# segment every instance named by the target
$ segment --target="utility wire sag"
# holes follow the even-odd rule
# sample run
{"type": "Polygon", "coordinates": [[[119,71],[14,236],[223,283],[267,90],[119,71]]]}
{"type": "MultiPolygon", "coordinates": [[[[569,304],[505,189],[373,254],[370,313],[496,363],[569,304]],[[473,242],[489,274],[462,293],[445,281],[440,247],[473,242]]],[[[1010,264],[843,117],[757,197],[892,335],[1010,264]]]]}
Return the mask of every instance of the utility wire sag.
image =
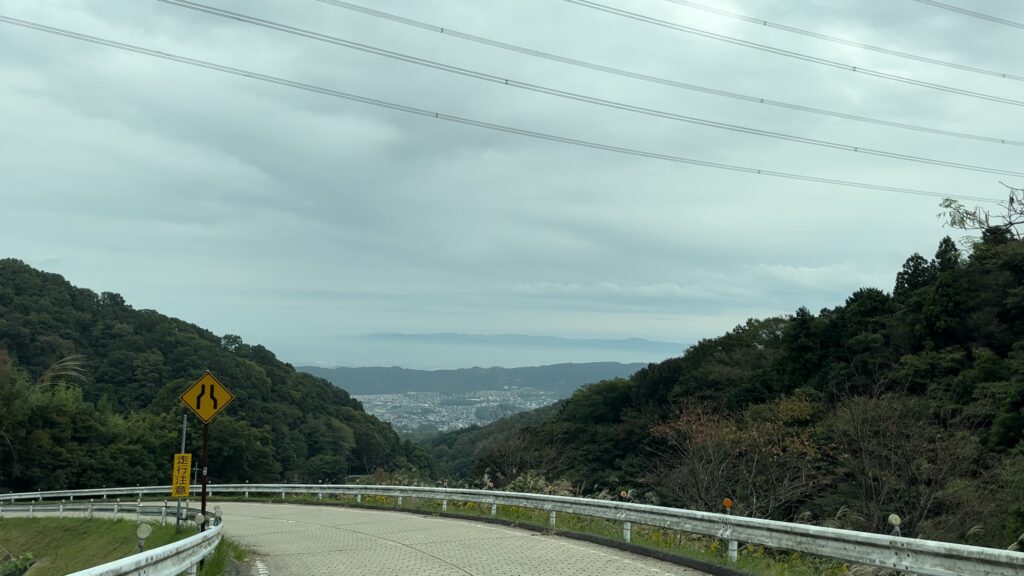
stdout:
{"type": "Polygon", "coordinates": [[[912,1],[976,18],[985,20],[1008,26],[1024,29],[1024,23],[1014,21],[952,5],[934,0],[912,0],[912,1]]]}
{"type": "Polygon", "coordinates": [[[873,45],[774,22],[759,18],[722,9],[689,0],[663,0],[667,2],[718,15],[739,20],[766,27],[840,44],[903,58],[970,72],[1020,81],[1024,81],[1024,76],[991,70],[929,57],[873,45]]]}
{"type": "Polygon", "coordinates": [[[492,123],[344,92],[324,87],[219,64],[76,32],[0,14],[0,22],[55,35],[228,74],[316,93],[397,111],[495,131],[588,148],[682,164],[692,165],[771,177],[911,195],[957,199],[988,203],[998,203],[1001,199],[964,195],[945,194],[938,192],[839,179],[728,164],[612,145],[492,123]]]}
{"type": "Polygon", "coordinates": [[[722,122],[624,103],[514,80],[487,73],[455,66],[344,39],[238,13],[187,0],[158,0],[166,3],[278,31],[421,66],[497,84],[549,95],[560,98],[628,112],[719,129],[845,151],[970,171],[1018,177],[1024,177],[1024,173],[1015,171],[930,158],[834,142],[722,122]]]}
{"type": "Polygon", "coordinates": [[[973,134],[877,118],[808,106],[693,84],[609,66],[533,49],[459,31],[452,28],[439,26],[339,0],[317,0],[318,2],[404,25],[437,33],[458,39],[563,64],[644,82],[716,96],[806,113],[905,130],[991,143],[1018,146],[1024,146],[1024,141],[973,134]]]}
{"type": "Polygon", "coordinates": [[[797,60],[826,66],[879,78],[939,91],[1016,106],[1024,106],[1024,101],[916,79],[909,77],[864,68],[811,55],[774,47],[671,22],[587,0],[563,0],[570,3],[641,22],[685,33],[699,36],[797,60]]]}

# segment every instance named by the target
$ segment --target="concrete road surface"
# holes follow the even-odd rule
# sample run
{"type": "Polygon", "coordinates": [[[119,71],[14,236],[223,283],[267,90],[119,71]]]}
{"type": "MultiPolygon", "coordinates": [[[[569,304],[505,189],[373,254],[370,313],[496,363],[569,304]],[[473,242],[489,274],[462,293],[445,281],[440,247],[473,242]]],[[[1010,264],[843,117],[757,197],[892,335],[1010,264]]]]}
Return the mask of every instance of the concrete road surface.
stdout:
{"type": "Polygon", "coordinates": [[[594,575],[696,576],[702,573],[686,568],[585,542],[514,528],[475,522],[394,512],[298,505],[262,504],[229,502],[219,504],[223,509],[226,535],[252,550],[273,576],[357,575],[422,576],[529,576],[594,575]]]}

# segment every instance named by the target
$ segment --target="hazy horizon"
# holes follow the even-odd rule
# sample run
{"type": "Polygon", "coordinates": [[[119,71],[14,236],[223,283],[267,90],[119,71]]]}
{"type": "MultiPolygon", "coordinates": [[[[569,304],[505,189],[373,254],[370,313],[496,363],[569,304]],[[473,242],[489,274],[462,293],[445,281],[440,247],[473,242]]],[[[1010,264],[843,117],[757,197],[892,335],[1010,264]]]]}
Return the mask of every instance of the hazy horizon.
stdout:
{"type": "Polygon", "coordinates": [[[686,346],[678,343],[652,341],[638,338],[622,339],[583,339],[517,334],[480,335],[447,333],[443,334],[423,334],[380,333],[338,337],[347,343],[334,358],[325,358],[309,361],[289,362],[296,366],[314,366],[326,368],[398,367],[419,370],[440,370],[501,367],[512,368],[572,363],[613,362],[625,364],[657,362],[669,357],[681,355],[686,346]],[[460,360],[443,360],[446,358],[459,358],[460,360]],[[471,358],[467,364],[464,358],[471,358]]]}

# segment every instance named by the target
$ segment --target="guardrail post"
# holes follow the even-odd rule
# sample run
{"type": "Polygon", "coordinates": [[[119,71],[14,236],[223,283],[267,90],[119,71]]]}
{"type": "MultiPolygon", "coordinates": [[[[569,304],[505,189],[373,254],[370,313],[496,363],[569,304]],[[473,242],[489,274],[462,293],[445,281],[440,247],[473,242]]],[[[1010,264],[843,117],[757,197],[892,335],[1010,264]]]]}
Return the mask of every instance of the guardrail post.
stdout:
{"type": "Polygon", "coordinates": [[[557,515],[556,511],[553,510],[549,512],[549,526],[553,531],[556,527],[556,519],[557,515]]]}
{"type": "Polygon", "coordinates": [[[93,503],[93,499],[90,498],[89,502],[88,511],[88,517],[89,519],[93,519],[93,510],[94,512],[93,503]]]}
{"type": "Polygon", "coordinates": [[[4,519],[3,518],[3,506],[1,502],[0,504],[0,520],[4,519]]]}
{"type": "Polygon", "coordinates": [[[119,510],[120,506],[120,498],[118,498],[114,505],[114,520],[118,519],[119,510]]]}
{"type": "Polygon", "coordinates": [[[30,518],[34,517],[34,505],[30,503],[29,508],[29,516],[30,518]]]}
{"type": "Polygon", "coordinates": [[[283,490],[281,493],[281,498],[284,499],[285,499],[285,493],[283,490]]]}
{"type": "Polygon", "coordinates": [[[163,500],[163,506],[161,510],[161,526],[166,526],[166,519],[168,508],[168,504],[167,500],[163,500]]]}
{"type": "Polygon", "coordinates": [[[446,513],[448,506],[448,501],[447,499],[443,499],[442,502],[442,511],[445,511],[446,513]]]}
{"type": "Polygon", "coordinates": [[[74,500],[74,496],[72,493],[70,496],[70,501],[73,501],[74,500]]]}
{"type": "Polygon", "coordinates": [[[244,493],[244,497],[247,498],[249,497],[249,493],[248,488],[249,481],[247,480],[245,481],[246,485],[246,489],[244,493]]]}
{"type": "Polygon", "coordinates": [[[64,506],[65,502],[66,501],[62,500],[59,506],[59,518],[63,518],[64,516],[64,506]]]}
{"type": "Polygon", "coordinates": [[[623,523],[623,538],[626,543],[631,543],[631,522],[627,521],[623,523]]]}
{"type": "Polygon", "coordinates": [[[317,495],[318,501],[322,501],[323,494],[322,492],[318,492],[317,495]]]}
{"type": "Polygon", "coordinates": [[[400,508],[403,504],[403,495],[402,497],[401,495],[397,497],[397,504],[400,508]]]}
{"type": "MultiPolygon", "coordinates": [[[[736,562],[738,559],[738,542],[730,538],[728,542],[728,559],[732,562],[736,562]]],[[[726,510],[726,515],[731,515],[731,510],[734,504],[733,500],[730,498],[725,498],[723,501],[723,505],[726,510]]],[[[727,535],[732,532],[731,526],[727,531],[727,535]]]]}
{"type": "Polygon", "coordinates": [[[356,499],[357,503],[362,503],[362,495],[359,493],[356,494],[356,499]]]}
{"type": "Polygon", "coordinates": [[[496,503],[492,503],[491,505],[490,514],[492,517],[496,516],[497,509],[497,505],[496,503]]]}

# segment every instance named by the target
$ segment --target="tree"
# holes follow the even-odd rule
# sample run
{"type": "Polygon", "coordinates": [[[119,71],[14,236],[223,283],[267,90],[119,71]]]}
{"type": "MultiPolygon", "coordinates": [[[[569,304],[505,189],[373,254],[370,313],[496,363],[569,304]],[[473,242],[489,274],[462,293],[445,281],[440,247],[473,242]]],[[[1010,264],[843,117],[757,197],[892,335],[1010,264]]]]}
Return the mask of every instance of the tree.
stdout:
{"type": "Polygon", "coordinates": [[[879,398],[851,398],[841,404],[824,424],[833,446],[837,467],[845,477],[843,492],[847,494],[847,504],[865,520],[858,528],[878,532],[889,531],[886,518],[892,513],[898,513],[903,520],[903,529],[908,535],[932,538],[960,539],[981,520],[971,510],[981,508],[970,501],[972,495],[979,500],[983,498],[977,478],[981,469],[981,447],[977,437],[966,430],[951,427],[934,405],[927,399],[902,395],[889,395],[879,398]]]}
{"type": "Polygon", "coordinates": [[[988,210],[978,206],[971,209],[966,208],[961,202],[951,198],[944,199],[940,205],[945,211],[939,214],[949,227],[991,235],[1004,235],[1017,240],[1024,240],[1024,187],[1013,187],[1003,183],[1008,191],[1008,200],[998,204],[1001,211],[995,214],[988,210]]]}
{"type": "Polygon", "coordinates": [[[945,236],[940,242],[935,255],[935,265],[940,275],[944,272],[954,270],[961,265],[961,253],[954,242],[949,236],[945,236]]]}
{"type": "Polygon", "coordinates": [[[780,360],[776,365],[776,369],[779,374],[775,387],[777,391],[785,392],[804,387],[814,387],[819,384],[819,378],[825,348],[821,326],[825,323],[804,307],[800,307],[790,319],[783,337],[783,351],[780,360]]]}
{"type": "Polygon", "coordinates": [[[235,335],[220,337],[199,327],[152,311],[132,309],[118,293],[98,294],[75,287],[58,275],[40,272],[15,259],[0,259],[0,378],[0,487],[11,489],[66,488],[165,482],[182,409],[177,395],[207,368],[217,374],[232,390],[237,399],[216,422],[230,437],[211,443],[223,465],[212,464],[221,479],[280,480],[287,472],[287,478],[341,477],[351,468],[366,470],[416,465],[424,469],[423,453],[405,448],[391,426],[365,413],[349,394],[324,380],[296,371],[262,346],[245,344],[235,335]]]}
{"type": "Polygon", "coordinates": [[[666,443],[667,448],[656,461],[649,480],[663,500],[679,506],[708,511],[720,511],[722,499],[728,497],[734,500],[736,513],[754,517],[791,519],[815,491],[828,482],[829,476],[822,466],[822,453],[807,425],[813,420],[816,409],[809,397],[789,397],[749,409],[741,418],[713,411],[704,406],[692,405],[684,408],[675,420],[655,427],[651,432],[666,443]]]}
{"type": "Polygon", "coordinates": [[[513,480],[528,470],[535,469],[535,451],[526,430],[518,429],[501,436],[494,437],[482,444],[476,452],[477,466],[477,473],[482,466],[484,472],[493,476],[500,484],[513,480]]]}
{"type": "Polygon", "coordinates": [[[934,280],[936,272],[934,266],[929,263],[925,258],[918,253],[915,253],[904,262],[902,269],[897,275],[893,295],[898,298],[930,285],[934,280]]]}
{"type": "Polygon", "coordinates": [[[5,350],[0,349],[0,442],[0,482],[5,482],[9,478],[17,478],[20,474],[16,441],[26,426],[29,408],[30,386],[25,377],[21,374],[12,370],[10,358],[5,350]]]}

